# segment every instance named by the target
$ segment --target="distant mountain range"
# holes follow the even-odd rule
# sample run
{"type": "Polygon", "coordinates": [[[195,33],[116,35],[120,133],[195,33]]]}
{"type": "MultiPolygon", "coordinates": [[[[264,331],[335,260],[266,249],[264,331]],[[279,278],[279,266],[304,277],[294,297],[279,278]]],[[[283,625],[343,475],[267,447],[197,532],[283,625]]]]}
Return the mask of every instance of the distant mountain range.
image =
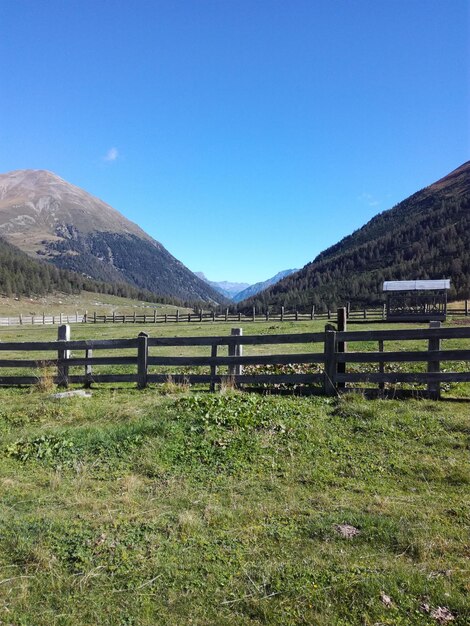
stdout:
{"type": "Polygon", "coordinates": [[[241,291],[249,287],[249,283],[238,283],[226,281],[212,281],[207,278],[203,272],[195,272],[196,276],[197,276],[227,298],[233,300],[236,295],[241,291]]]}
{"type": "Polygon", "coordinates": [[[384,280],[451,278],[450,298],[470,298],[470,160],[433,184],[417,192],[391,209],[380,213],[361,228],[324,251],[302,269],[242,303],[248,309],[254,305],[261,309],[268,307],[308,307],[312,305],[336,307],[350,301],[355,304],[378,304],[382,299],[382,284],[384,280]]]}
{"type": "Polygon", "coordinates": [[[274,285],[284,278],[298,271],[297,269],[289,269],[277,273],[277,274],[268,280],[251,285],[236,294],[232,299],[236,302],[240,302],[253,296],[261,292],[271,286],[274,285]]]}
{"type": "Polygon", "coordinates": [[[20,170],[0,175],[0,237],[37,259],[43,259],[59,268],[70,270],[93,279],[111,284],[127,284],[138,290],[146,290],[152,293],[189,302],[201,301],[217,304],[225,303],[225,298],[221,294],[194,274],[166,250],[163,246],[109,205],[52,173],[44,170],[20,170]]]}
{"type": "Polygon", "coordinates": [[[206,282],[226,297],[237,303],[258,293],[298,270],[292,269],[288,270],[285,270],[278,273],[268,280],[251,285],[247,283],[235,283],[224,281],[219,282],[211,281],[201,272],[196,272],[196,275],[206,282]]]}

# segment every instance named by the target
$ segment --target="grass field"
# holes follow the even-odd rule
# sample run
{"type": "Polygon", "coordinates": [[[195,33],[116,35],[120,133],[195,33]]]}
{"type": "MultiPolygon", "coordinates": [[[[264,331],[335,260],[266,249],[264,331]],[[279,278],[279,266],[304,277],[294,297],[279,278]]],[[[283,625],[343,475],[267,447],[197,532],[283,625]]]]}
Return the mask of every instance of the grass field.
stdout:
{"type": "MultiPolygon", "coordinates": [[[[71,339],[87,339],[136,338],[140,332],[145,332],[151,337],[202,336],[213,335],[228,336],[234,326],[242,326],[244,335],[264,335],[298,333],[318,333],[324,331],[326,320],[306,321],[256,321],[228,322],[218,321],[214,323],[208,320],[203,322],[157,323],[140,324],[126,323],[71,324],[71,339]]],[[[20,327],[0,327],[0,341],[52,341],[57,339],[57,326],[27,325],[20,327]]],[[[323,352],[323,343],[313,344],[291,344],[244,346],[244,355],[261,354],[323,352]]],[[[210,356],[210,347],[170,347],[151,348],[150,354],[164,356],[210,356]]],[[[428,328],[427,324],[409,324],[362,322],[348,324],[351,330],[418,328],[428,328]]],[[[470,398],[470,383],[442,384],[443,397],[470,398]]],[[[427,350],[427,340],[402,342],[390,341],[385,342],[385,351],[413,350],[427,350]]],[[[388,371],[426,371],[427,363],[398,363],[387,365],[388,371]]],[[[135,366],[95,366],[94,373],[135,373],[135,366]]],[[[376,351],[378,347],[377,342],[371,341],[349,343],[348,351],[376,351]]],[[[43,360],[56,357],[55,353],[37,352],[28,354],[19,352],[9,354],[9,358],[33,358],[43,360]]],[[[442,340],[442,349],[470,349],[470,340],[442,340]]],[[[208,367],[177,372],[170,368],[159,367],[150,370],[156,373],[209,373],[208,367]]],[[[470,362],[445,362],[442,367],[448,371],[468,371],[470,362]]],[[[136,350],[110,351],[100,350],[95,352],[95,356],[135,356],[136,350]]],[[[377,371],[377,364],[348,365],[349,371],[377,371]]],[[[2,369],[3,375],[34,375],[35,371],[19,370],[8,370],[2,369]]],[[[470,318],[458,318],[448,321],[446,325],[470,323],[470,318]]],[[[419,389],[419,385],[407,385],[401,384],[402,388],[419,389]]],[[[84,371],[73,367],[70,374],[78,374],[84,371]]],[[[84,356],[84,352],[78,353],[72,356],[84,356]]],[[[219,356],[227,353],[220,349],[219,356]]],[[[220,374],[226,371],[220,368],[220,374]]]]}
{"type": "MultiPolygon", "coordinates": [[[[192,392],[172,384],[139,391],[129,387],[92,389],[92,398],[51,399],[51,389],[0,389],[0,623],[18,626],[165,625],[385,625],[468,624],[470,620],[468,570],[470,402],[458,398],[439,402],[411,400],[366,400],[356,393],[338,399],[262,396],[225,390],[215,394],[192,392]]],[[[72,325],[72,338],[136,336],[142,329],[152,334],[229,334],[232,324],[170,324],[144,328],[137,325],[72,325]]],[[[243,324],[245,334],[316,331],[324,328],[324,323],[243,324]]],[[[54,340],[56,329],[48,327],[1,329],[0,339],[54,340]]]]}
{"type": "MultiPolygon", "coordinates": [[[[44,312],[47,315],[57,315],[61,313],[73,315],[77,312],[82,315],[86,310],[91,315],[95,310],[99,315],[117,313],[130,315],[135,313],[151,315],[156,307],[158,314],[175,314],[176,306],[144,302],[115,296],[84,291],[79,294],[65,294],[61,293],[39,297],[25,297],[17,298],[0,296],[0,317],[16,316],[20,314],[41,316],[44,312]]],[[[189,310],[179,306],[181,313],[189,310]]]]}

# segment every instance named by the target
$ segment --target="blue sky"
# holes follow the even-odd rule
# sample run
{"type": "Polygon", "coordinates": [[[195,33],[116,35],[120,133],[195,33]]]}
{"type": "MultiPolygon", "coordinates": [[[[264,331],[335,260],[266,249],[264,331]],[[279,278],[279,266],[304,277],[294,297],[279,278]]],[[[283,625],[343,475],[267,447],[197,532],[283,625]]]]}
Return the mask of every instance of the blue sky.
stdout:
{"type": "Polygon", "coordinates": [[[299,267],[371,218],[470,159],[470,2],[466,0],[111,0],[1,0],[0,11],[0,172],[26,168],[48,169],[106,201],[153,236],[193,271],[204,271],[211,280],[258,282],[286,268],[299,267]]]}

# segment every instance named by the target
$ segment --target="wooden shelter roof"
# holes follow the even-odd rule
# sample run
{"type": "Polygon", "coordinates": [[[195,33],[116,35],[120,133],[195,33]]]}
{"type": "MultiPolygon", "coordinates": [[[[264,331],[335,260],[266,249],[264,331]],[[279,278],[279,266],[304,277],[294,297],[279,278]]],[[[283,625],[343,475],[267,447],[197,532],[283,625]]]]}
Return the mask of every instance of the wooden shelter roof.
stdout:
{"type": "Polygon", "coordinates": [[[437,290],[445,290],[450,288],[450,279],[441,279],[439,280],[414,280],[392,281],[384,281],[383,286],[383,291],[414,291],[437,290]]]}

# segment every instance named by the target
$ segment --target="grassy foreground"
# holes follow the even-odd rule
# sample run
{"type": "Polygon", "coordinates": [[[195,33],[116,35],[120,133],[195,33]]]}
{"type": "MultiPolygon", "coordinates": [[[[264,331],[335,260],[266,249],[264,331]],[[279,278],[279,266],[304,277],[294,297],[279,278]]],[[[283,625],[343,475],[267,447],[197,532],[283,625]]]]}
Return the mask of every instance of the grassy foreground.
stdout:
{"type": "Polygon", "coordinates": [[[0,389],[0,623],[22,626],[61,625],[235,625],[253,624],[384,625],[468,624],[468,513],[469,474],[468,437],[470,426],[468,402],[368,401],[355,394],[334,401],[326,398],[267,397],[230,392],[223,394],[191,394],[170,385],[162,390],[96,389],[92,397],[53,401],[48,391],[0,389]]]}

